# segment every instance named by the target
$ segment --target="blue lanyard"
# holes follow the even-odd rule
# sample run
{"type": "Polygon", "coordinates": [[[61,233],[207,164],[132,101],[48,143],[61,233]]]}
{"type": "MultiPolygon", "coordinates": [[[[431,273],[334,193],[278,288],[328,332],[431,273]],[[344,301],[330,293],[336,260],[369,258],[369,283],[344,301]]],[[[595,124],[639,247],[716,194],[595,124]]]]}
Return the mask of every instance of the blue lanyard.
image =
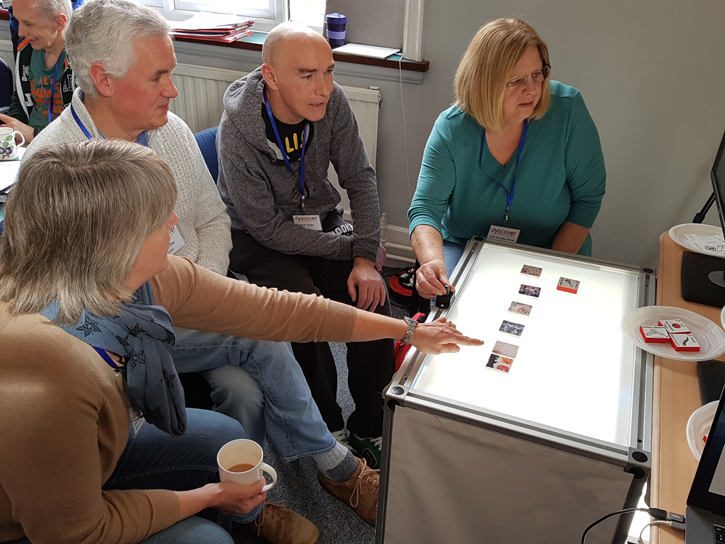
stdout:
{"type": "Polygon", "coordinates": [[[89,140],[93,139],[93,135],[87,129],[80,119],[72,103],[70,107],[72,115],[75,121],[83,133],[89,140]]]}
{"type": "MultiPolygon", "coordinates": [[[[296,180],[296,177],[290,163],[286,149],[282,142],[267,98],[266,87],[263,92],[264,101],[270,122],[277,141],[278,146],[283,156],[284,161],[288,170],[296,180]]],[[[301,202],[301,207],[304,212],[305,206],[305,193],[304,189],[305,185],[304,179],[305,175],[305,157],[306,135],[308,131],[308,123],[305,123],[305,125],[302,136],[302,152],[300,160],[300,178],[299,182],[300,186],[301,202]]]]}
{"type": "Polygon", "coordinates": [[[45,101],[48,106],[48,123],[52,122],[53,114],[53,101],[57,78],[59,64],[62,57],[63,57],[63,53],[61,53],[58,58],[55,65],[54,75],[53,77],[50,96],[50,101],[45,101]]]}
{"type": "MultiPolygon", "coordinates": [[[[78,115],[71,102],[70,110],[75,121],[88,140],[93,139],[93,136],[85,126],[78,115]]],[[[147,131],[143,131],[137,138],[135,142],[146,147],[149,147],[149,136],[147,131]]],[[[99,133],[105,140],[105,136],[99,130],[99,133]]]]}
{"type": "MultiPolygon", "coordinates": [[[[512,184],[511,191],[508,191],[502,183],[484,172],[484,175],[499,185],[507,194],[507,205],[505,213],[504,222],[508,223],[510,211],[514,196],[516,175],[523,147],[528,126],[528,119],[525,119],[517,153],[515,169],[512,184]]],[[[486,139],[486,132],[484,128],[481,148],[480,159],[480,165],[482,162],[486,139]]]]}
{"type": "Polygon", "coordinates": [[[104,360],[108,365],[115,369],[119,369],[123,368],[123,365],[119,365],[110,357],[106,351],[101,348],[95,347],[97,346],[92,346],[96,351],[104,360]]]}

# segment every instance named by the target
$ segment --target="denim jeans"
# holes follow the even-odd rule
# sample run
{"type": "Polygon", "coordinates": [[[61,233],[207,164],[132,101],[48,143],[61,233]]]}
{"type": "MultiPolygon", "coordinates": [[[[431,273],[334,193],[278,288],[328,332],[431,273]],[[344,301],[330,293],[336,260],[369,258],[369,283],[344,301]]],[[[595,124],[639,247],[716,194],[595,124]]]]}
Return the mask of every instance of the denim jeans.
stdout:
{"type": "Polygon", "coordinates": [[[444,261],[446,269],[446,273],[449,279],[463,253],[465,246],[451,242],[445,241],[443,243],[444,261]]]}
{"type": "MultiPolygon", "coordinates": [[[[143,541],[144,544],[233,544],[234,542],[229,533],[221,526],[215,523],[197,516],[193,516],[175,524],[170,527],[151,536],[143,541]]],[[[8,544],[32,544],[27,538],[6,543],[8,544]]]]}
{"type": "MultiPolygon", "coordinates": [[[[127,445],[117,463],[114,471],[103,487],[104,490],[141,489],[167,489],[177,491],[195,489],[219,480],[216,456],[220,448],[229,441],[247,437],[243,427],[236,421],[222,414],[200,409],[187,409],[187,429],[183,436],[174,437],[147,423],[143,425],[137,435],[130,429],[127,445]]],[[[199,512],[196,517],[204,518],[216,524],[231,528],[231,518],[212,509],[199,512]]],[[[262,505],[249,513],[234,517],[234,522],[245,523],[252,520],[261,512],[262,505]]]]}
{"type": "Polygon", "coordinates": [[[334,448],[335,440],[329,432],[312,397],[306,381],[288,343],[260,341],[175,327],[176,339],[173,356],[177,372],[201,372],[212,386],[215,409],[241,422],[249,438],[262,444],[266,435],[274,451],[287,461],[328,451],[334,448]]]}
{"type": "MultiPolygon", "coordinates": [[[[144,423],[136,436],[130,429],[128,441],[114,471],[103,487],[104,490],[163,489],[182,491],[201,487],[208,483],[219,481],[216,457],[218,450],[226,443],[234,439],[247,437],[241,424],[226,416],[207,410],[187,409],[187,429],[184,435],[177,437],[171,436],[148,423],[144,423]]],[[[234,541],[224,527],[231,528],[232,519],[212,509],[208,509],[151,536],[142,542],[157,544],[229,544],[234,541]]],[[[234,517],[233,521],[244,523],[252,520],[261,512],[262,504],[250,513],[234,517]]],[[[30,544],[29,539],[21,539],[16,544],[30,544]]]]}

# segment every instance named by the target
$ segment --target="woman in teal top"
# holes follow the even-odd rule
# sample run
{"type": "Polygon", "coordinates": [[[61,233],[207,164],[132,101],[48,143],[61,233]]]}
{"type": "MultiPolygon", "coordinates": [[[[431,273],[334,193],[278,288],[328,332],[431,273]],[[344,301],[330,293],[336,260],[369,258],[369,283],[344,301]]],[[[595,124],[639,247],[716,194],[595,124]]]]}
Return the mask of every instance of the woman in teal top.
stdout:
{"type": "Polygon", "coordinates": [[[548,79],[550,67],[547,47],[532,27],[519,19],[501,19],[485,25],[475,36],[458,67],[455,85],[456,103],[440,115],[427,142],[417,187],[409,212],[411,241],[420,266],[417,276],[418,291],[428,299],[445,292],[447,274],[455,265],[467,240],[474,236],[501,237],[524,244],[591,256],[590,229],[598,213],[605,190],[605,167],[597,130],[580,94],[575,88],[548,79]]]}

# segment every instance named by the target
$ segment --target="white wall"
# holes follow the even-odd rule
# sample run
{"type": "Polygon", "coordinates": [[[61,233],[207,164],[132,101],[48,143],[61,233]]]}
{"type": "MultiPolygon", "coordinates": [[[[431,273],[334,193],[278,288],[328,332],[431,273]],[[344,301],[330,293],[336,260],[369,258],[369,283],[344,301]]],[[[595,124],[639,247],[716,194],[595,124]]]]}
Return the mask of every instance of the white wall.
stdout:
{"type": "MultiPolygon", "coordinates": [[[[424,55],[432,64],[421,85],[404,85],[403,95],[407,114],[408,156],[413,189],[426,139],[435,118],[452,101],[452,78],[458,61],[477,28],[493,18],[515,15],[525,18],[537,29],[549,46],[554,78],[579,88],[599,129],[608,171],[608,191],[593,232],[595,257],[644,266],[657,266],[657,236],[675,224],[690,222],[710,194],[709,173],[725,124],[725,3],[717,0],[611,0],[603,3],[590,0],[455,0],[451,2],[427,0],[424,55]]],[[[388,212],[390,224],[406,225],[404,212],[410,200],[406,181],[399,86],[382,84],[383,106],[380,121],[378,168],[382,209],[388,212]]],[[[717,224],[717,211],[712,209],[706,222],[717,224]]]]}

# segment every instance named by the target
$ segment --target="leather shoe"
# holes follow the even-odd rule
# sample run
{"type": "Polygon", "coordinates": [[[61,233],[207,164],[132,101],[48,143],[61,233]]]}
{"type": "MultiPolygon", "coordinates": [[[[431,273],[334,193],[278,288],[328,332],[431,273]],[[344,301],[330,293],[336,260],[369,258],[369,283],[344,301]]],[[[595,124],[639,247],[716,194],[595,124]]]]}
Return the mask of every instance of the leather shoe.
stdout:
{"type": "Polygon", "coordinates": [[[304,517],[284,507],[281,504],[267,501],[260,515],[253,521],[242,525],[246,528],[255,532],[273,544],[317,544],[320,538],[320,533],[317,527],[310,521],[304,517]]]}
{"type": "Polygon", "coordinates": [[[361,464],[349,480],[342,482],[337,482],[325,477],[322,473],[318,473],[318,477],[321,484],[328,492],[351,506],[362,519],[371,524],[375,525],[379,488],[379,470],[374,470],[368,467],[365,459],[355,458],[361,464]]]}

